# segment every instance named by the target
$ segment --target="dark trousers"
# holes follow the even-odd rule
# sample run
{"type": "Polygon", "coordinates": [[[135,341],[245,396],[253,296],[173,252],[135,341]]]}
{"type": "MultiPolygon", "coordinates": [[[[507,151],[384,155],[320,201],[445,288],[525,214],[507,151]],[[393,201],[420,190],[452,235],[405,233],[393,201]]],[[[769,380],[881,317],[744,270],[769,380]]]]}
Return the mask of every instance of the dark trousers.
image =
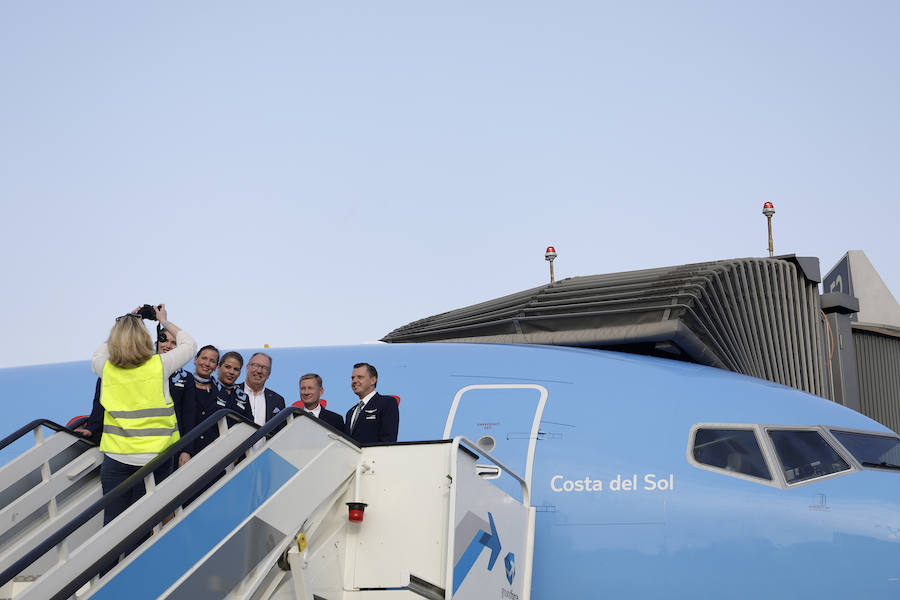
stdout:
{"type": "MultiPolygon", "coordinates": [[[[101,466],[101,485],[103,494],[106,495],[142,467],[126,464],[104,455],[104,460],[101,466]]],[[[146,488],[143,480],[138,482],[130,489],[113,500],[104,510],[104,527],[145,494],[146,488]]],[[[173,464],[171,460],[166,462],[154,471],[155,482],[158,484],[173,472],[173,464]]],[[[115,566],[118,557],[113,557],[103,563],[98,574],[102,577],[115,566]]],[[[130,546],[121,554],[129,554],[149,537],[149,533],[130,546]]]]}
{"type": "MultiPolygon", "coordinates": [[[[140,466],[129,465],[105,456],[101,468],[101,485],[103,494],[106,495],[139,470],[140,466]]],[[[104,526],[110,522],[145,494],[145,485],[142,481],[136,483],[132,488],[116,498],[104,509],[104,526]]],[[[154,471],[155,482],[158,484],[173,472],[172,460],[165,463],[154,471]]]]}

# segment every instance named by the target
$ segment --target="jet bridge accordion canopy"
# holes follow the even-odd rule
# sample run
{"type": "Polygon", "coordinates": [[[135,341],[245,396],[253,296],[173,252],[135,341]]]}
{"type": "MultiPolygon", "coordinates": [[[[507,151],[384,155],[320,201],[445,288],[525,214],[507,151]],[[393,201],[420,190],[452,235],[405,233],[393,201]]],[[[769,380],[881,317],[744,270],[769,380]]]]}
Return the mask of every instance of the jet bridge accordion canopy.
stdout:
{"type": "Polygon", "coordinates": [[[790,255],[772,258],[744,258],[619,273],[570,278],[412,322],[385,335],[383,342],[445,341],[542,344],[609,349],[678,358],[767,379],[829,398],[824,369],[825,360],[818,291],[820,277],[818,259],[790,255]]]}

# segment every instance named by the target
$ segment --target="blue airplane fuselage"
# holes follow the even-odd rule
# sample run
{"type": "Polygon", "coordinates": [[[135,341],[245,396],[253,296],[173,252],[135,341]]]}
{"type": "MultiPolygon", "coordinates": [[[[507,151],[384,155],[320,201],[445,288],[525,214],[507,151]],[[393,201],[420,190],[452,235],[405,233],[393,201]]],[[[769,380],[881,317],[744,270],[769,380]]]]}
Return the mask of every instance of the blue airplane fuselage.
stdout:
{"type": "MultiPolygon", "coordinates": [[[[290,403],[298,400],[298,378],[309,371],[322,375],[328,408],[342,415],[357,402],[349,387],[352,364],[365,361],[379,368],[377,391],[401,397],[399,441],[439,439],[446,435],[493,441],[493,455],[531,480],[531,504],[536,507],[532,598],[694,598],[708,594],[726,598],[781,597],[837,598],[863,592],[880,599],[900,596],[900,472],[855,467],[787,486],[778,466],[768,482],[698,466],[692,458],[692,431],[700,424],[721,428],[755,426],[761,440],[770,428],[833,428],[893,435],[888,429],[864,416],[824,399],[773,383],[694,364],[605,351],[554,347],[437,343],[266,350],[274,359],[268,384],[290,403]]],[[[90,411],[94,380],[87,362],[0,370],[0,385],[7,391],[8,433],[31,419],[43,417],[62,422],[90,411]]],[[[779,465],[769,449],[767,465],[779,465]]]]}

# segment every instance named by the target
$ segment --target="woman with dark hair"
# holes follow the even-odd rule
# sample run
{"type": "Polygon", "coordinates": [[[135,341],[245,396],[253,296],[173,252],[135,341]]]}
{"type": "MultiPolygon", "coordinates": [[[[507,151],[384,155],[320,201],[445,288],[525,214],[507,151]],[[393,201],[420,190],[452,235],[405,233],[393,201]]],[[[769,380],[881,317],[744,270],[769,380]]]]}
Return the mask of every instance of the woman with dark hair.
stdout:
{"type": "MultiPolygon", "coordinates": [[[[215,403],[218,391],[217,383],[213,374],[218,363],[219,351],[214,345],[204,345],[196,354],[194,358],[195,369],[192,376],[194,384],[193,395],[193,411],[194,418],[190,428],[196,427],[211,413],[210,409],[215,403]]],[[[203,433],[199,437],[182,455],[188,454],[188,458],[194,455],[210,443],[208,433],[203,433]]]]}
{"type": "Polygon", "coordinates": [[[241,386],[237,386],[235,382],[239,378],[243,365],[244,360],[240,352],[230,351],[224,354],[220,360],[218,369],[219,381],[218,403],[222,406],[237,412],[252,422],[254,420],[248,397],[241,386]]]}
{"type": "MultiPolygon", "coordinates": [[[[213,346],[204,346],[195,358],[196,402],[196,421],[198,425],[215,412],[222,409],[234,410],[252,421],[253,419],[247,396],[235,383],[243,367],[243,358],[239,353],[231,351],[223,354],[219,360],[218,350],[213,346]],[[212,374],[218,363],[218,376],[217,380],[212,374]],[[204,382],[202,388],[200,381],[204,382]]],[[[213,427],[200,434],[193,447],[194,456],[219,437],[218,429],[213,427]]]]}
{"type": "MultiPolygon", "coordinates": [[[[101,470],[101,489],[105,495],[180,438],[175,410],[168,384],[168,379],[190,359],[197,347],[192,337],[168,321],[165,306],[161,304],[154,309],[161,329],[175,336],[176,347],[165,354],[156,354],[153,342],[137,310],[117,318],[108,338],[92,356],[92,371],[101,378],[100,402],[104,410],[100,449],[105,455],[101,470]]],[[[130,493],[119,496],[104,511],[104,524],[108,523],[144,494],[144,485],[136,485],[130,493]]],[[[158,482],[171,471],[171,464],[162,466],[155,473],[158,482]]]]}

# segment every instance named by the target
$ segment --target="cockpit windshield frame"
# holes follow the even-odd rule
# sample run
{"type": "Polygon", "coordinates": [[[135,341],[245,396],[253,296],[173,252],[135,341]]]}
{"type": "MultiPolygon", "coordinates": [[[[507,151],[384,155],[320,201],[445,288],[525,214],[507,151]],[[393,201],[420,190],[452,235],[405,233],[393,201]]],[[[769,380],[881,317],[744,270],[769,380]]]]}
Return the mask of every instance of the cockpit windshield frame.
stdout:
{"type": "Polygon", "coordinates": [[[708,422],[694,424],[690,430],[686,454],[687,461],[695,467],[736,478],[764,485],[776,487],[783,487],[782,483],[778,478],[778,461],[773,462],[773,457],[761,441],[762,437],[760,426],[755,424],[739,423],[708,422]],[[694,455],[696,435],[699,430],[739,430],[752,432],[764,460],[771,479],[763,478],[705,463],[698,460],[694,455]]]}
{"type": "Polygon", "coordinates": [[[861,469],[860,465],[853,459],[842,445],[836,444],[834,438],[829,433],[826,427],[821,425],[813,426],[768,425],[763,427],[765,431],[765,442],[777,460],[779,466],[778,473],[783,483],[785,488],[792,488],[827,479],[846,475],[861,469]],[[805,477],[796,481],[788,481],[785,474],[783,462],[770,434],[777,431],[800,432],[816,432],[822,440],[848,467],[822,474],[805,477]]]}
{"type": "Polygon", "coordinates": [[[893,438],[900,441],[900,436],[887,432],[818,425],[763,424],[743,423],[703,422],[692,425],[689,433],[686,454],[688,463],[698,468],[724,475],[782,489],[789,489],[846,475],[866,469],[895,472],[900,473],[898,469],[864,465],[839,441],[832,431],[852,433],[893,438]],[[718,466],[704,463],[695,458],[694,449],[697,432],[702,429],[725,430],[740,430],[753,431],[758,445],[772,479],[768,480],[718,466]],[[773,431],[817,432],[830,449],[847,464],[847,468],[819,475],[808,476],[797,481],[788,482],[781,459],[770,435],[773,431]]]}
{"type": "MultiPolygon", "coordinates": [[[[836,434],[845,433],[892,439],[896,441],[900,444],[900,436],[892,432],[866,430],[842,427],[827,427],[827,433],[834,443],[844,450],[854,464],[860,469],[883,471],[900,472],[897,468],[891,467],[884,467],[869,463],[865,463],[861,457],[857,457],[855,453],[847,446],[846,446],[836,434]]],[[[894,464],[900,465],[900,462],[894,464]]]]}

